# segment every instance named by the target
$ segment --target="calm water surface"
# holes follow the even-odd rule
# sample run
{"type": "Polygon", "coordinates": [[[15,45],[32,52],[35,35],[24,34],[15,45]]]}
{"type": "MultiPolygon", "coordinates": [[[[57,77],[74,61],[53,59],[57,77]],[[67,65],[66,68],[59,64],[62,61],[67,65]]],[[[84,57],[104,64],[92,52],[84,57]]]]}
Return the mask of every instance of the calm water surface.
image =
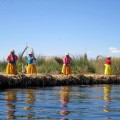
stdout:
{"type": "Polygon", "coordinates": [[[72,87],[74,86],[54,87],[41,88],[31,89],[9,89],[1,91],[0,92],[0,120],[10,119],[21,120],[26,120],[30,119],[41,120],[120,120],[120,85],[96,85],[92,86],[78,86],[72,87]]]}

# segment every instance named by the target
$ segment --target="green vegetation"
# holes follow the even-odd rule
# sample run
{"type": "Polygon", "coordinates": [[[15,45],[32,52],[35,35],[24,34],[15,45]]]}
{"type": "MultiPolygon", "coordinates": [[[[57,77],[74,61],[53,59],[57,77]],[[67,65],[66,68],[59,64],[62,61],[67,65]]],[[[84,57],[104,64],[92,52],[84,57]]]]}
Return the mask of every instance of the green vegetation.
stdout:
{"type": "MultiPolygon", "coordinates": [[[[100,58],[96,60],[97,59],[90,59],[90,61],[87,57],[87,54],[82,55],[84,56],[72,56],[72,73],[75,74],[84,74],[93,73],[100,74],[104,74],[104,66],[105,60],[104,58],[100,58]]],[[[63,64],[62,61],[62,57],[56,57],[48,58],[40,56],[37,57],[36,65],[38,73],[43,73],[48,74],[46,73],[53,74],[59,74],[61,73],[62,65],[63,64]]],[[[120,74],[120,58],[112,58],[112,74],[120,74]]],[[[22,70],[22,65],[25,66],[27,66],[27,59],[28,58],[24,57],[21,59],[19,59],[18,63],[17,61],[18,71],[21,72],[22,70]]],[[[6,66],[7,65],[7,61],[3,60],[4,61],[0,61],[0,72],[5,72],[6,66]]],[[[20,58],[20,54],[19,57],[20,58]]]]}
{"type": "Polygon", "coordinates": [[[81,72],[81,74],[90,73],[96,73],[96,71],[95,67],[92,62],[92,60],[88,60],[86,53],[84,56],[72,57],[73,61],[72,62],[72,72],[76,74],[80,74],[81,72]]]}
{"type": "Polygon", "coordinates": [[[0,72],[5,72],[5,70],[7,63],[4,59],[3,61],[0,61],[0,72]]]}

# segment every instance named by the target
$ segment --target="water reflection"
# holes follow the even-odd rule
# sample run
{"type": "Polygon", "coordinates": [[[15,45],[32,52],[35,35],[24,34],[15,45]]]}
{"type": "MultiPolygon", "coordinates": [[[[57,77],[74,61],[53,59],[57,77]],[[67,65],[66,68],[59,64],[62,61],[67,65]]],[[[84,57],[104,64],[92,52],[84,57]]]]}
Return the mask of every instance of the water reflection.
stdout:
{"type": "MultiPolygon", "coordinates": [[[[60,99],[62,106],[62,110],[60,112],[61,115],[67,115],[71,112],[68,110],[68,105],[67,105],[69,102],[69,93],[71,88],[68,86],[63,86],[62,88],[61,86],[60,95],[60,99]]],[[[65,117],[60,120],[68,120],[68,118],[65,118],[65,117]]]]}
{"type": "MultiPolygon", "coordinates": [[[[110,98],[111,92],[111,85],[104,85],[104,100],[106,101],[106,105],[105,105],[103,110],[105,111],[103,112],[110,112],[110,108],[111,96],[110,98]]],[[[111,119],[108,115],[106,119],[107,120],[111,120],[111,119]]]]}
{"type": "Polygon", "coordinates": [[[111,100],[110,96],[111,92],[111,85],[104,85],[104,99],[108,104],[111,100]]]}
{"type": "Polygon", "coordinates": [[[102,119],[106,120],[115,119],[119,119],[120,110],[119,105],[120,107],[120,85],[96,85],[94,86],[75,86],[67,87],[69,86],[61,87],[57,87],[51,88],[51,86],[49,90],[49,87],[45,88],[35,89],[13,89],[1,90],[0,93],[0,107],[1,105],[0,114],[0,120],[11,119],[23,120],[24,119],[28,120],[29,119],[33,120],[34,119],[46,120],[50,119],[59,120],[57,119],[66,120],[70,119],[74,120],[83,119],[87,120],[92,119],[102,119]]]}
{"type": "Polygon", "coordinates": [[[33,108],[32,103],[33,105],[36,99],[35,98],[35,94],[33,89],[28,89],[25,91],[26,95],[26,100],[24,101],[28,104],[25,106],[24,105],[24,110],[28,111],[27,115],[26,116],[27,119],[31,119],[34,118],[35,114],[31,111],[33,111],[33,108]]]}
{"type": "Polygon", "coordinates": [[[7,111],[7,117],[5,118],[10,119],[15,119],[16,118],[15,114],[16,110],[15,112],[16,106],[14,105],[15,104],[13,103],[17,101],[16,92],[16,91],[9,90],[6,92],[5,93],[6,106],[8,110],[7,111]]]}

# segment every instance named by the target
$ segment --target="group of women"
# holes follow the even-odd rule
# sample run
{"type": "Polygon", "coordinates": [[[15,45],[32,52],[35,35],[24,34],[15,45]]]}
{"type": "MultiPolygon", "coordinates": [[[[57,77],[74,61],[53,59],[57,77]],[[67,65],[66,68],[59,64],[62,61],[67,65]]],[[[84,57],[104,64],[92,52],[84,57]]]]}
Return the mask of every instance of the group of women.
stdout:
{"type": "MultiPolygon", "coordinates": [[[[18,74],[17,69],[16,63],[18,60],[18,56],[16,55],[14,50],[13,49],[10,53],[10,55],[8,55],[7,59],[8,63],[6,69],[6,74],[12,74],[16,75],[18,74]]],[[[26,73],[29,74],[36,74],[37,72],[35,64],[36,59],[34,55],[34,52],[30,52],[28,57],[27,60],[27,64],[26,73]]],[[[62,72],[61,70],[62,74],[63,74],[67,75],[72,73],[71,66],[72,59],[69,54],[68,52],[63,59],[63,61],[62,72]]],[[[106,59],[105,68],[105,73],[103,74],[107,75],[111,75],[111,57],[107,57],[106,59]]]]}
{"type": "MultiPolygon", "coordinates": [[[[14,50],[11,50],[10,55],[8,55],[7,59],[8,63],[6,69],[6,74],[12,74],[17,75],[18,74],[17,70],[17,66],[16,63],[18,60],[18,56],[16,55],[14,50]]],[[[36,74],[37,72],[36,66],[35,65],[36,59],[34,55],[34,52],[30,52],[28,58],[27,59],[27,63],[26,74],[36,74]]],[[[67,75],[72,73],[71,70],[71,63],[72,59],[69,55],[69,54],[68,52],[64,58],[63,57],[63,62],[62,73],[67,75]]]]}
{"type": "MultiPolygon", "coordinates": [[[[71,70],[71,65],[72,59],[69,55],[69,54],[68,52],[64,58],[63,57],[63,62],[62,73],[67,75],[72,73],[71,70]]],[[[111,75],[112,74],[111,65],[112,61],[111,63],[111,58],[112,57],[108,56],[105,61],[105,69],[104,74],[107,75],[111,75]]]]}
{"type": "MultiPolygon", "coordinates": [[[[17,75],[18,74],[17,70],[17,66],[16,63],[18,60],[18,56],[16,55],[14,50],[13,49],[10,53],[10,55],[8,55],[7,59],[8,63],[6,69],[6,74],[12,74],[17,75]]],[[[26,73],[29,74],[36,74],[37,72],[35,64],[36,58],[34,56],[34,52],[30,52],[28,57],[27,60],[27,64],[26,73]]]]}

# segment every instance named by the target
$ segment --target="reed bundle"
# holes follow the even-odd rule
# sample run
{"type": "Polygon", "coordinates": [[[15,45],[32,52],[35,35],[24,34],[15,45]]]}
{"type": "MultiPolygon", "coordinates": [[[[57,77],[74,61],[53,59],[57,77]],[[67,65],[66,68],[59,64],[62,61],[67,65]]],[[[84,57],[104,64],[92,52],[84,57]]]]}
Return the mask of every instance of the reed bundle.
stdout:
{"type": "Polygon", "coordinates": [[[1,89],[12,88],[22,88],[35,87],[39,87],[56,86],[73,85],[85,85],[102,84],[120,84],[120,76],[113,75],[109,76],[99,75],[78,75],[80,74],[74,75],[75,74],[71,75],[54,75],[46,74],[30,75],[18,75],[16,76],[12,75],[8,75],[2,74],[4,75],[0,75],[0,87],[1,89]]]}

